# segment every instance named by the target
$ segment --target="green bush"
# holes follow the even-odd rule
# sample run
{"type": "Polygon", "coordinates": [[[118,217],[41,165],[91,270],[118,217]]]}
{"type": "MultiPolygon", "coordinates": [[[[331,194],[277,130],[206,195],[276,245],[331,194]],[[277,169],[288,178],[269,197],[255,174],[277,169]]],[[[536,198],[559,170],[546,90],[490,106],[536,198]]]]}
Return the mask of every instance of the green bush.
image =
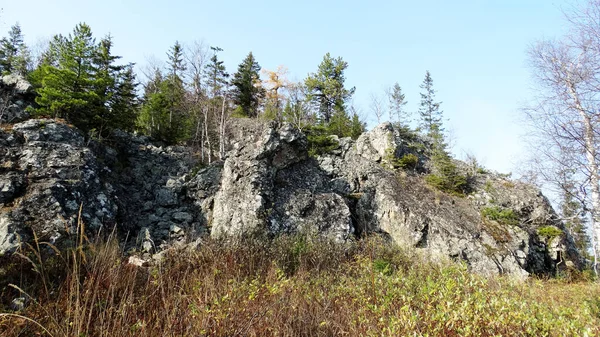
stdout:
{"type": "Polygon", "coordinates": [[[460,172],[458,168],[449,155],[442,149],[434,149],[431,159],[433,166],[433,172],[424,178],[430,185],[442,191],[455,195],[462,196],[468,193],[470,188],[467,177],[460,172]]]}
{"type": "Polygon", "coordinates": [[[481,210],[481,215],[486,218],[497,222],[501,224],[510,225],[517,225],[519,222],[519,218],[517,214],[511,209],[504,208],[504,209],[497,206],[490,207],[486,207],[481,210]]]}
{"type": "Polygon", "coordinates": [[[414,170],[418,167],[419,158],[415,155],[411,153],[407,154],[405,154],[402,158],[398,159],[397,163],[400,168],[410,170],[414,170]]]}
{"type": "Polygon", "coordinates": [[[563,231],[558,228],[554,226],[545,226],[538,228],[537,232],[540,237],[544,237],[548,239],[549,240],[551,240],[563,234],[563,231]]]}
{"type": "Polygon", "coordinates": [[[307,129],[306,132],[308,144],[308,152],[309,156],[314,157],[322,155],[331,151],[339,147],[339,143],[325,127],[321,126],[314,126],[307,129]]]}
{"type": "Polygon", "coordinates": [[[437,189],[447,193],[460,196],[464,196],[468,189],[468,183],[466,177],[458,174],[454,175],[444,175],[430,174],[425,176],[425,180],[428,184],[437,189]]]}

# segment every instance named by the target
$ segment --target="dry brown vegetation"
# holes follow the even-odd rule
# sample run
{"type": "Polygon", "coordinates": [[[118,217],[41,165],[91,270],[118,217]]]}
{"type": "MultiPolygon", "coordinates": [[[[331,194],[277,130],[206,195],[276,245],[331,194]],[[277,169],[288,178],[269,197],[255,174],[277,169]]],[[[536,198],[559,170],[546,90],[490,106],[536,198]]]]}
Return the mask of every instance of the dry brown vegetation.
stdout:
{"type": "Polygon", "coordinates": [[[162,263],[145,268],[127,264],[121,249],[113,238],[92,244],[78,243],[76,248],[57,254],[47,245],[34,245],[23,251],[19,261],[7,265],[2,271],[1,296],[6,301],[20,295],[20,289],[33,297],[24,311],[12,312],[5,308],[0,316],[0,335],[7,336],[383,336],[591,336],[600,334],[600,287],[594,282],[565,280],[516,282],[502,277],[488,279],[468,273],[464,265],[449,262],[437,264],[414,252],[408,252],[374,238],[341,244],[306,236],[286,237],[271,240],[255,238],[236,243],[207,240],[195,251],[181,251],[167,256],[162,263]]]}

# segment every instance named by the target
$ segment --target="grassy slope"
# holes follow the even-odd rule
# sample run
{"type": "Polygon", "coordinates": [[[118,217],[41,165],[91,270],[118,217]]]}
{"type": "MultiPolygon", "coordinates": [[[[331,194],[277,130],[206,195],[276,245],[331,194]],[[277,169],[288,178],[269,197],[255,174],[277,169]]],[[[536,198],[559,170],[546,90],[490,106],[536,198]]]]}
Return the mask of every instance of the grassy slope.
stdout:
{"type": "Polygon", "coordinates": [[[19,292],[5,280],[12,280],[35,298],[24,311],[15,314],[5,309],[0,318],[0,336],[52,335],[57,336],[381,336],[566,336],[600,335],[600,287],[597,283],[531,280],[522,284],[503,277],[487,279],[471,274],[460,264],[430,262],[427,258],[371,239],[342,245],[304,237],[283,237],[270,243],[257,239],[234,245],[208,241],[197,251],[175,253],[158,266],[138,268],[125,263],[119,247],[112,240],[45,259],[30,252],[31,261],[24,260],[4,269],[4,287],[0,290],[4,300],[13,298],[19,292]],[[52,264],[54,275],[47,274],[52,264]],[[37,272],[29,272],[34,265],[37,272]]]}

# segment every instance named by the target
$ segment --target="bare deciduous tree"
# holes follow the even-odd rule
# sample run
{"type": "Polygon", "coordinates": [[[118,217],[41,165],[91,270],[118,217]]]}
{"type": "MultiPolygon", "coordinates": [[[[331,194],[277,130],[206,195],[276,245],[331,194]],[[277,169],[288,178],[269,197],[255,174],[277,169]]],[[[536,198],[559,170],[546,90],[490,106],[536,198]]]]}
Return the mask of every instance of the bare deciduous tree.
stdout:
{"type": "Polygon", "coordinates": [[[556,174],[568,167],[574,168],[579,190],[578,196],[591,216],[590,221],[593,234],[594,256],[594,270],[598,274],[598,258],[600,254],[600,176],[597,150],[600,128],[600,0],[590,0],[584,8],[575,9],[566,15],[572,29],[562,40],[546,40],[535,43],[529,50],[529,57],[538,87],[537,102],[523,110],[534,129],[534,137],[537,141],[536,154],[538,163],[545,178],[557,184],[556,174]]]}
{"type": "Polygon", "coordinates": [[[371,93],[370,98],[370,107],[371,111],[375,116],[377,120],[378,125],[379,124],[381,123],[381,119],[383,116],[385,112],[385,110],[382,98],[378,95],[373,93],[371,93]]]}

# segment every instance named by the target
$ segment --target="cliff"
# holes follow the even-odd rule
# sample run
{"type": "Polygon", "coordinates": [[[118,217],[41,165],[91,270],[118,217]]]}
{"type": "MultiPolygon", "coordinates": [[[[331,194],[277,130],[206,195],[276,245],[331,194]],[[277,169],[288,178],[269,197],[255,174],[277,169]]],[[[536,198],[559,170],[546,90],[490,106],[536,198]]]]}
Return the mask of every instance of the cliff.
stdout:
{"type": "Polygon", "coordinates": [[[58,246],[71,240],[77,231],[79,213],[89,235],[116,230],[127,247],[147,258],[164,249],[198,240],[205,236],[236,238],[258,232],[273,235],[282,233],[309,232],[339,240],[348,240],[375,233],[386,237],[400,245],[428,251],[434,256],[464,261],[472,271],[483,274],[508,273],[518,275],[554,273],[557,267],[579,266],[580,257],[565,229],[546,198],[534,187],[461,164],[462,170],[471,170],[469,177],[472,192],[467,196],[455,196],[438,191],[426,184],[422,173],[427,171],[427,156],[391,124],[383,124],[364,134],[358,140],[336,139],[336,148],[318,157],[308,157],[308,143],[304,134],[288,125],[281,126],[250,119],[233,119],[230,128],[229,143],[225,160],[202,168],[191,149],[179,146],[165,147],[155,145],[146,138],[115,131],[110,141],[98,142],[86,139],[80,131],[62,122],[48,119],[32,119],[0,129],[0,253],[5,254],[15,250],[19,244],[33,239],[33,234],[58,246]],[[411,170],[391,169],[386,161],[413,152],[419,159],[418,166],[411,170]]]}

